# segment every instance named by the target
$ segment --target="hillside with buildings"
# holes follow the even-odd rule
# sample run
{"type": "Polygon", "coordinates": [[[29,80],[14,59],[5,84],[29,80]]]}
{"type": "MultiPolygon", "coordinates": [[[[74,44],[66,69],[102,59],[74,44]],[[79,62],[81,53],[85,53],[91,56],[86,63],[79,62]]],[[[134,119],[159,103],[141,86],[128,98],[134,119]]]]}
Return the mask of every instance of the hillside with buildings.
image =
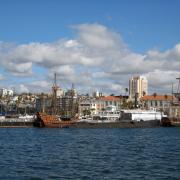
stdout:
{"type": "Polygon", "coordinates": [[[27,93],[17,94],[13,92],[13,90],[2,88],[0,90],[0,114],[34,114],[37,112],[45,112],[49,114],[53,114],[53,108],[56,103],[56,113],[63,117],[84,116],[97,114],[110,108],[114,108],[115,110],[120,111],[123,109],[132,109],[136,108],[149,110],[153,108],[159,111],[161,111],[167,114],[170,114],[172,103],[178,104],[180,100],[173,95],[163,94],[159,94],[155,93],[151,95],[148,94],[148,81],[146,77],[140,76],[133,76],[129,81],[129,90],[127,87],[125,91],[129,91],[129,95],[104,95],[102,89],[102,92],[92,92],[92,94],[85,94],[87,95],[78,94],[78,91],[74,87],[74,85],[72,85],[71,89],[65,91],[61,88],[57,86],[56,93],[56,101],[53,100],[53,93],[27,93]]]}

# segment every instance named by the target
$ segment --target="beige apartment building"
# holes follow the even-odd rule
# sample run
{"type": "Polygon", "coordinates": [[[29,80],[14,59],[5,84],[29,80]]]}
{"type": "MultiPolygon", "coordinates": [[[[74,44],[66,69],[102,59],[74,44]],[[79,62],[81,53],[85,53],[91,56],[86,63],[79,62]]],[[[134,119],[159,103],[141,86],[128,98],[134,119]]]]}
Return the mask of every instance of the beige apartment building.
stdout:
{"type": "Polygon", "coordinates": [[[131,100],[134,100],[135,98],[136,93],[137,95],[137,99],[138,99],[148,94],[148,82],[146,78],[147,77],[141,76],[136,76],[132,77],[129,81],[129,96],[131,100]]]}

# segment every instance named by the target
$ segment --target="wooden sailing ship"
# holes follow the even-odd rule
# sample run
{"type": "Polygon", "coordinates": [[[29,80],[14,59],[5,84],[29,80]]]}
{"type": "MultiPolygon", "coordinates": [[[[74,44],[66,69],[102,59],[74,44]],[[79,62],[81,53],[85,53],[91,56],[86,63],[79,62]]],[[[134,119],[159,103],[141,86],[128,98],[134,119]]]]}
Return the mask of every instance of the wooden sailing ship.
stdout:
{"type": "Polygon", "coordinates": [[[43,128],[41,127],[56,128],[68,128],[70,125],[75,123],[75,121],[73,120],[64,121],[59,118],[55,115],[49,115],[45,113],[37,113],[36,118],[35,122],[34,120],[34,125],[35,127],[39,127],[43,128]]]}
{"type": "Polygon", "coordinates": [[[43,107],[43,112],[38,112],[35,119],[34,124],[35,127],[40,127],[57,128],[67,128],[76,122],[74,117],[62,118],[58,115],[57,102],[57,93],[58,87],[56,81],[56,73],[54,76],[54,83],[52,89],[52,105],[51,109],[50,114],[48,114],[45,112],[43,107]]]}

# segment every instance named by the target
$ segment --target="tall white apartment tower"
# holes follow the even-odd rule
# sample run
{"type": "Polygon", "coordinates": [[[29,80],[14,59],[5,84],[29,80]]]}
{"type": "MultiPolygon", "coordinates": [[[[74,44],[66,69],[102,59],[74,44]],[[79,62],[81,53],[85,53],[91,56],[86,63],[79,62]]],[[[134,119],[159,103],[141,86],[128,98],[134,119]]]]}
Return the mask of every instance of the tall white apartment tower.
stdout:
{"type": "Polygon", "coordinates": [[[147,77],[141,76],[136,76],[132,77],[129,81],[129,93],[130,99],[135,99],[135,95],[137,94],[137,98],[139,99],[139,98],[143,97],[143,96],[148,94],[148,82],[146,78],[147,77]]]}

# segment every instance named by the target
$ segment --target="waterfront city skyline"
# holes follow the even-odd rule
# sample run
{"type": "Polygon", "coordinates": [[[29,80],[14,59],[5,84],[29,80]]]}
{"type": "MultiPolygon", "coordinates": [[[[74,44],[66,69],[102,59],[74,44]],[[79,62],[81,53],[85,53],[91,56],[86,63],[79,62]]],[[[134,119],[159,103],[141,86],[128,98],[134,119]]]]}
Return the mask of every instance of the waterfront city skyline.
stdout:
{"type": "Polygon", "coordinates": [[[0,87],[11,88],[15,88],[17,92],[40,91],[49,91],[53,82],[53,74],[57,72],[58,84],[63,88],[69,88],[73,82],[80,92],[88,92],[96,90],[108,93],[123,94],[128,85],[129,79],[135,75],[142,75],[147,78],[149,87],[149,93],[171,93],[171,84],[176,82],[176,77],[180,77],[180,24],[179,20],[180,14],[180,3],[178,0],[168,1],[159,0],[155,1],[144,1],[140,0],[132,1],[119,1],[113,0],[101,1],[89,0],[85,1],[79,0],[57,1],[59,0],[50,1],[34,0],[30,1],[16,0],[12,1],[8,0],[0,0],[0,7],[0,87]]]}

